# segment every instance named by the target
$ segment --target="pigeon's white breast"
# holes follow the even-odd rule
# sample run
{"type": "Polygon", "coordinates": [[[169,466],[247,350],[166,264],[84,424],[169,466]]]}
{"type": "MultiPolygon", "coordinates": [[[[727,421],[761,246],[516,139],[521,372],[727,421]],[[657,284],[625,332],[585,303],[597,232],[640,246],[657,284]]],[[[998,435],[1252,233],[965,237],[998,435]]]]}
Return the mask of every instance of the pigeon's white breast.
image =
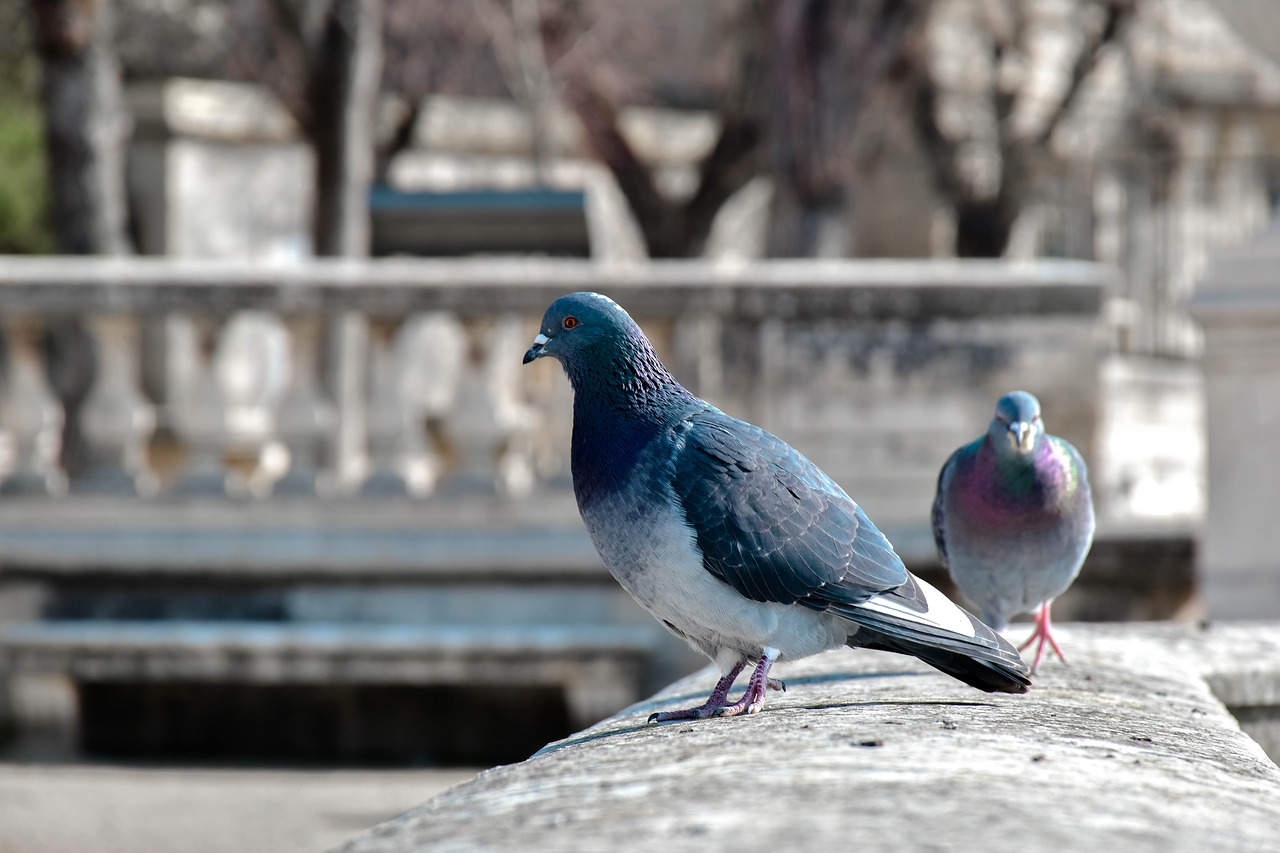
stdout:
{"type": "Polygon", "coordinates": [[[800,658],[843,645],[851,627],[837,617],[798,606],[750,600],[706,570],[692,530],[685,521],[672,494],[662,501],[645,500],[634,492],[619,492],[600,500],[584,518],[595,545],[614,577],[646,610],[713,660],[722,661],[728,650],[737,653],[729,657],[757,658],[767,646],[780,650],[782,658],[800,658]]]}

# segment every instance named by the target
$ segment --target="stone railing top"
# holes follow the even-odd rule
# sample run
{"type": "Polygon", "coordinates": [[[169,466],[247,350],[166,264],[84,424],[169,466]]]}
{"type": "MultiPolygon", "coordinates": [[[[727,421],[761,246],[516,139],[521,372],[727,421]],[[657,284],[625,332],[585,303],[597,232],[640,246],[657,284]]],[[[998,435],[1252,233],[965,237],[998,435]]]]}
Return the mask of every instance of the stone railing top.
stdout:
{"type": "Polygon", "coordinates": [[[211,574],[234,577],[308,579],[358,576],[364,580],[465,578],[470,582],[503,578],[571,579],[611,582],[580,521],[570,492],[547,490],[535,500],[510,500],[488,495],[451,496],[424,509],[422,501],[349,497],[319,501],[281,499],[249,502],[214,499],[143,501],[122,499],[118,496],[81,496],[73,500],[6,497],[0,527],[0,577],[24,576],[207,577],[211,574]]]}
{"type": "Polygon", "coordinates": [[[771,695],[763,713],[751,717],[649,726],[644,721],[653,710],[701,702],[713,679],[706,671],[676,683],[653,699],[547,748],[523,763],[492,769],[347,843],[342,853],[377,853],[429,849],[740,851],[817,850],[1240,850],[1273,848],[1280,806],[1280,770],[1245,733],[1224,705],[1274,705],[1280,693],[1280,625],[1154,625],[1069,625],[1061,632],[1071,665],[1048,663],[1028,696],[983,695],[903,657],[864,651],[832,653],[795,664],[781,672],[789,692],[771,695]]]}
{"type": "Polygon", "coordinates": [[[665,314],[688,309],[752,317],[870,316],[915,317],[980,315],[997,307],[1001,314],[1097,314],[1115,271],[1106,265],[1071,261],[1004,262],[1000,261],[916,260],[773,261],[731,266],[700,261],[663,261],[630,266],[603,266],[589,261],[554,259],[438,259],[318,260],[304,264],[140,258],[0,257],[0,311],[36,313],[207,311],[221,312],[254,308],[290,313],[351,309],[388,317],[410,311],[443,310],[483,316],[499,311],[540,313],[554,297],[576,290],[603,290],[624,299],[634,314],[665,314]]]}

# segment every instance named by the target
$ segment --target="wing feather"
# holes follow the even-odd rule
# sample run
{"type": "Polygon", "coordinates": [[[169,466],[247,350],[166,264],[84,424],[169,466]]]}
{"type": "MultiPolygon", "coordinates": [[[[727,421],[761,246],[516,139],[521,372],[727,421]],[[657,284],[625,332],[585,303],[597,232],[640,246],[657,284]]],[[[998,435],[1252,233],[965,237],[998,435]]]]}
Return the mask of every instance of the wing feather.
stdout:
{"type": "Polygon", "coordinates": [[[672,485],[703,554],[704,568],[752,600],[786,603],[807,599],[806,605],[823,608],[826,600],[855,602],[904,584],[909,577],[899,556],[858,505],[831,479],[787,443],[762,429],[711,409],[698,412],[679,423],[672,465],[672,485]]]}

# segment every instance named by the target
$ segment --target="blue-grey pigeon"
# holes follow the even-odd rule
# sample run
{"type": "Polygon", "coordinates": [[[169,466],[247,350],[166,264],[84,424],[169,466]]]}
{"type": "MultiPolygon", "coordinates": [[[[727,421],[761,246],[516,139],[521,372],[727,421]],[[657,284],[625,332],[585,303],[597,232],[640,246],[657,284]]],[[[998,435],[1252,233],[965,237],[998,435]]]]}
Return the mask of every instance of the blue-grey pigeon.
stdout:
{"type": "Polygon", "coordinates": [[[696,708],[652,715],[650,722],[757,713],[768,689],[783,688],[769,673],[774,661],[800,658],[846,645],[910,654],[985,692],[1025,693],[1030,683],[1027,668],[1013,647],[934,588],[910,575],[881,532],[835,482],[789,445],[763,429],[731,417],[687,391],[670,374],[637,324],[616,302],[596,293],[572,293],[552,303],[524,363],[549,355],[560,361],[574,390],[571,466],[575,494],[582,518],[607,568],[641,605],[673,633],[713,660],[723,674],[706,703],[696,708]],[[742,699],[729,704],[728,693],[735,679],[752,660],[756,668],[742,699]]]}
{"type": "Polygon", "coordinates": [[[977,608],[983,620],[998,631],[1005,630],[1011,615],[1036,610],[1035,629],[1021,649],[1039,640],[1031,672],[1037,671],[1047,642],[1065,663],[1065,658],[1051,631],[1050,603],[1070,586],[1079,572],[1092,542],[1095,524],[1086,464],[1072,444],[1045,431],[1037,398],[1020,390],[1000,398],[985,436],[956,450],[941,469],[932,515],[934,535],[941,561],[948,569],[957,587],[977,608]]]}

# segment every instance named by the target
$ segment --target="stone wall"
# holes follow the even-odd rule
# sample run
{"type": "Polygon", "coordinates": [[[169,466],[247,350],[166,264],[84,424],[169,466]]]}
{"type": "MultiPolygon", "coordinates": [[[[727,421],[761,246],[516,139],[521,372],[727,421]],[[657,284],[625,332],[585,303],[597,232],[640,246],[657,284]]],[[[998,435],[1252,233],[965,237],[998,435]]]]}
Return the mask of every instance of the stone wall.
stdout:
{"type": "Polygon", "coordinates": [[[1061,615],[1153,619],[1183,612],[1195,589],[1185,570],[1196,491],[1169,487],[1190,482],[1198,457],[1169,455],[1169,447],[1196,445],[1184,384],[1140,366],[1117,370],[1103,307],[1109,269],[1081,263],[903,262],[764,263],[733,267],[697,262],[624,267],[564,260],[332,261],[280,266],[200,260],[55,258],[0,260],[0,324],[9,346],[8,380],[0,391],[0,429],[10,453],[0,466],[0,599],[24,587],[35,592],[23,609],[0,614],[0,667],[14,668],[18,717],[74,731],[77,707],[92,713],[122,696],[149,696],[160,706],[194,679],[204,708],[218,690],[243,712],[269,706],[238,698],[248,689],[299,696],[412,688],[531,679],[579,722],[613,709],[691,667],[690,652],[629,600],[604,571],[581,525],[567,479],[572,393],[555,363],[519,364],[547,304],[567,291],[596,288],[617,298],[649,332],[676,376],[727,411],[772,429],[826,469],[862,503],[914,570],[937,569],[928,516],[938,469],[955,447],[983,434],[997,396],[1018,387],[1041,396],[1050,428],[1081,446],[1092,467],[1104,524],[1094,558],[1061,615]],[[79,413],[94,464],[84,474],[65,470],[57,443],[65,411],[49,380],[38,336],[49,316],[84,315],[104,365],[79,413]],[[345,310],[365,315],[371,332],[352,352],[365,385],[355,407],[338,407],[317,375],[320,323],[345,310]],[[159,397],[138,327],[175,316],[191,318],[187,371],[159,397]],[[366,423],[357,464],[346,477],[320,451],[350,417],[366,423]],[[1144,541],[1131,527],[1145,512],[1179,522],[1144,541]],[[270,332],[256,340],[244,334],[247,316],[270,332]],[[1108,456],[1116,428],[1133,437],[1108,456]],[[1164,492],[1162,503],[1131,498],[1164,492]],[[1165,409],[1183,414],[1158,426],[1165,409]]]}

